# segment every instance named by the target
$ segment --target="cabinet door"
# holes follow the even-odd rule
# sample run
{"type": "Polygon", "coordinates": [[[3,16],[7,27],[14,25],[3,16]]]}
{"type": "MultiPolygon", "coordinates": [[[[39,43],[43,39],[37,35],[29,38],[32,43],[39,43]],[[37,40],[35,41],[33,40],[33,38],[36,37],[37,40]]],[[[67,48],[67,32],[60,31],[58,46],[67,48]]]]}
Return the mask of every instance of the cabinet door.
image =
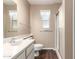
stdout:
{"type": "Polygon", "coordinates": [[[34,49],[29,56],[28,55],[27,59],[34,59],[34,49]]]}
{"type": "Polygon", "coordinates": [[[16,59],[25,59],[25,52],[21,52],[23,53],[20,53],[16,59]]]}
{"type": "Polygon", "coordinates": [[[26,50],[26,56],[27,56],[31,53],[34,48],[34,44],[31,44],[26,50]]]}

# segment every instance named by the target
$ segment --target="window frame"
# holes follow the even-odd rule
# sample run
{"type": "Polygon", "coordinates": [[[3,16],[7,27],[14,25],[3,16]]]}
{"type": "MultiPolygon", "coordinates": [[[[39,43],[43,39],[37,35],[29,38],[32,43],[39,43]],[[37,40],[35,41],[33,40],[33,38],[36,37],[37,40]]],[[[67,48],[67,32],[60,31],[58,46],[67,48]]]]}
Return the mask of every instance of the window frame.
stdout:
{"type": "Polygon", "coordinates": [[[41,27],[43,31],[50,31],[50,22],[51,14],[51,10],[48,9],[48,10],[40,10],[40,14],[41,20],[41,27]],[[41,11],[43,12],[44,11],[48,11],[49,13],[48,20],[43,20],[42,18],[41,11]],[[44,28],[43,24],[45,24],[42,22],[47,21],[48,21],[48,25],[47,23],[48,27],[49,28],[44,28]]]}

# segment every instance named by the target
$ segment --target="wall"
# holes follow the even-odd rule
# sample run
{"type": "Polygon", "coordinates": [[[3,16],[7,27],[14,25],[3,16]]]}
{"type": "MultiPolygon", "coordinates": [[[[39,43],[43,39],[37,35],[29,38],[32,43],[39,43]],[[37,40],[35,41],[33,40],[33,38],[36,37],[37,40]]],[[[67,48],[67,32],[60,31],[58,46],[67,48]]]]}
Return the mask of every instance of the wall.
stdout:
{"type": "Polygon", "coordinates": [[[61,4],[54,4],[52,5],[32,5],[30,9],[30,15],[31,29],[31,33],[33,33],[34,37],[35,40],[36,38],[36,43],[38,43],[45,44],[43,45],[47,48],[55,48],[55,24],[56,14],[58,9],[60,5],[61,4]],[[46,32],[41,29],[41,23],[40,14],[40,10],[45,10],[48,9],[46,10],[50,9],[51,11],[50,24],[50,28],[51,26],[50,31],[46,32]]]}
{"type": "Polygon", "coordinates": [[[4,36],[6,36],[7,31],[8,33],[9,27],[9,13],[8,15],[9,11],[8,13],[8,8],[4,3],[3,6],[3,16],[4,14],[3,19],[3,26],[4,30],[3,28],[4,32],[4,36]]]}
{"type": "Polygon", "coordinates": [[[17,4],[17,8],[18,18],[18,33],[19,35],[24,34],[29,34],[30,33],[30,29],[29,31],[30,27],[30,17],[29,13],[30,11],[30,7],[29,3],[25,0],[16,0],[18,1],[15,0],[16,4],[17,4]]]}
{"type": "Polygon", "coordinates": [[[65,59],[73,59],[73,16],[74,18],[73,13],[73,0],[65,0],[65,59]]]}

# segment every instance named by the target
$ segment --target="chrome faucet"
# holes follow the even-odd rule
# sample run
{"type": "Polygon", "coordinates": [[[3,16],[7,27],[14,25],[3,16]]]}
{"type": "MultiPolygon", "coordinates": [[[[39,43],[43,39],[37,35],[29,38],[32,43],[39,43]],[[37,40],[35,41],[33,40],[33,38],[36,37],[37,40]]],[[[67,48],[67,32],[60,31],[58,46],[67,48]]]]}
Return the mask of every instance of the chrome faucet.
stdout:
{"type": "Polygon", "coordinates": [[[12,38],[10,42],[11,43],[15,43],[16,38],[12,38]]]}

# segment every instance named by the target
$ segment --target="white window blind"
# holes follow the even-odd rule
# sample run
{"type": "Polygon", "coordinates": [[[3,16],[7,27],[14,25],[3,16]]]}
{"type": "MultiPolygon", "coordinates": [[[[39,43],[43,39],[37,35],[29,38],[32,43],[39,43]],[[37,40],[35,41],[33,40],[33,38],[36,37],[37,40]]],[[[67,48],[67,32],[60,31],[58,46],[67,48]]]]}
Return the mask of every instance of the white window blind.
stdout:
{"type": "Polygon", "coordinates": [[[9,10],[10,22],[10,30],[12,31],[16,31],[17,29],[17,11],[13,10],[9,10]]]}
{"type": "Polygon", "coordinates": [[[42,28],[47,29],[49,29],[50,25],[49,26],[50,20],[50,14],[51,14],[50,10],[40,10],[41,19],[42,23],[42,28]]]}

